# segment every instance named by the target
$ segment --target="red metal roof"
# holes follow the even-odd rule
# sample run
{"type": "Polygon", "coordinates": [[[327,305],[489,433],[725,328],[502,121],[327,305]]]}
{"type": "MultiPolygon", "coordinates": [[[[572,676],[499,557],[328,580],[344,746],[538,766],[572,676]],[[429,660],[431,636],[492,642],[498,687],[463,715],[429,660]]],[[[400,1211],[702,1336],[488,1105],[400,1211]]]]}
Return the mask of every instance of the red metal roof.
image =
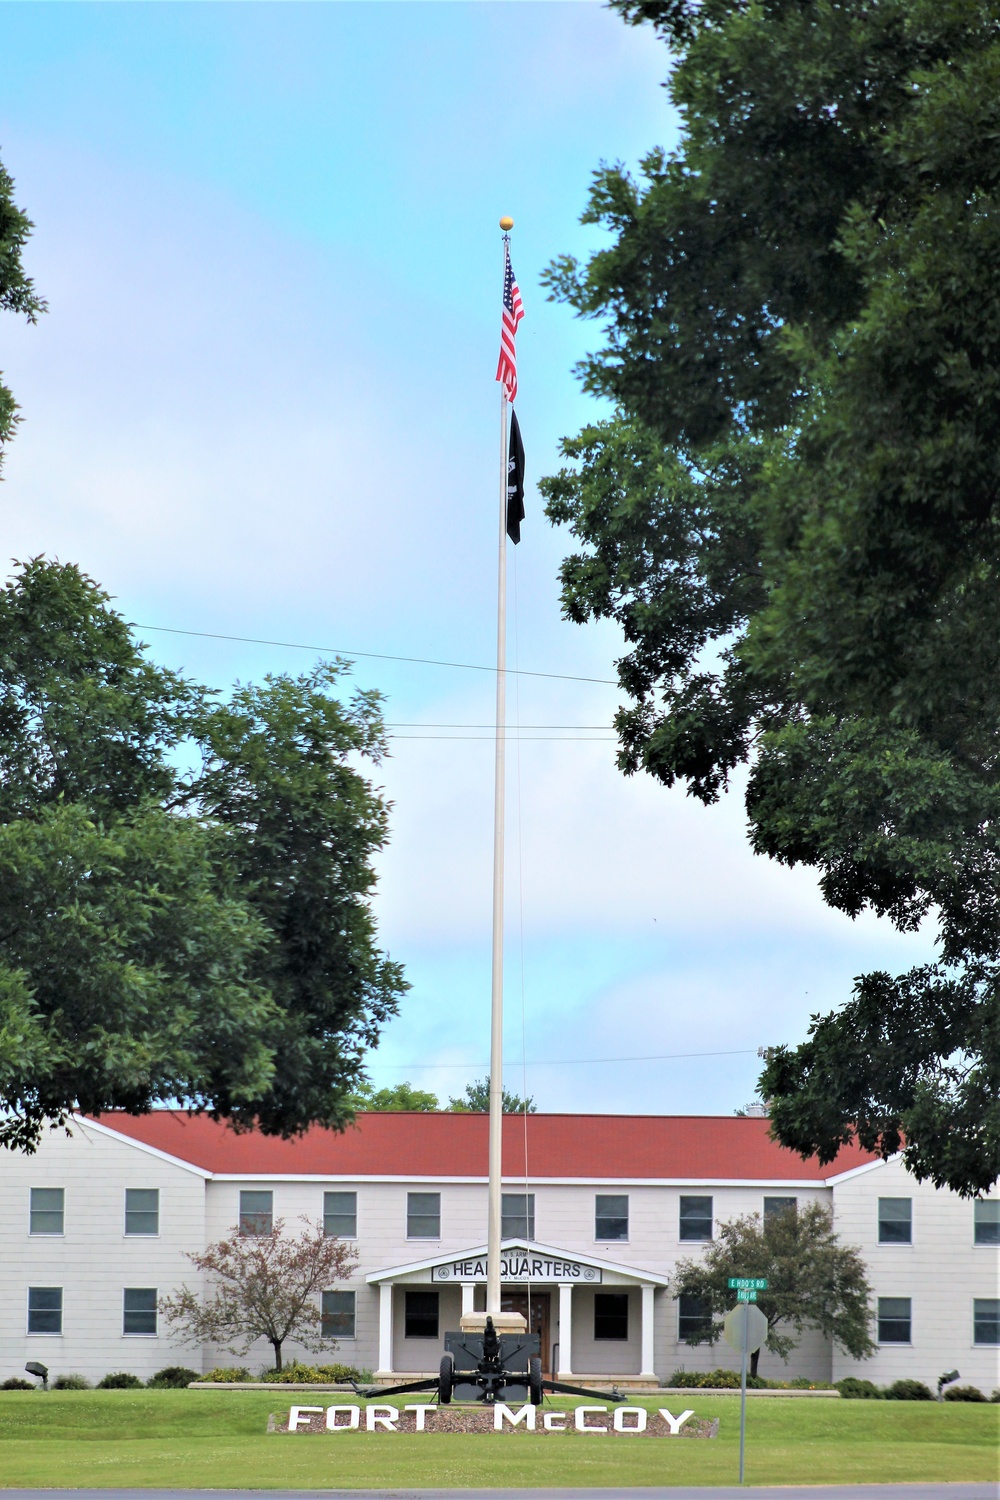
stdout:
{"type": "MultiPolygon", "coordinates": [[[[179,1111],[157,1110],[141,1117],[109,1112],[94,1118],[122,1135],[217,1174],[431,1177],[483,1177],[487,1175],[488,1117],[480,1114],[440,1113],[363,1113],[342,1135],[318,1126],[289,1141],[255,1132],[236,1133],[227,1125],[179,1111]]],[[[821,1180],[878,1158],[855,1147],[843,1149],[835,1161],[823,1168],[815,1159],[804,1160],[770,1140],[767,1119],[753,1117],[535,1114],[527,1118],[528,1171],[531,1178],[739,1180],[821,1180]]],[[[503,1170],[511,1179],[525,1176],[524,1116],[504,1118],[503,1170]]]]}

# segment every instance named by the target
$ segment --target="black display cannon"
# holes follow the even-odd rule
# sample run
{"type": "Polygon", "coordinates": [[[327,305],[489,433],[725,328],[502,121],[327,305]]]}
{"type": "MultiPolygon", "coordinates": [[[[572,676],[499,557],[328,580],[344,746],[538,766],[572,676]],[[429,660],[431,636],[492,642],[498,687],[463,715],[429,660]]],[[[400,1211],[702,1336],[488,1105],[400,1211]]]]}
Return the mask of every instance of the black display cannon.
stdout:
{"type": "Polygon", "coordinates": [[[498,1314],[503,1321],[499,1332],[491,1315],[474,1313],[463,1315],[461,1332],[445,1334],[445,1350],[436,1380],[427,1379],[386,1387],[361,1387],[352,1381],[355,1392],[366,1398],[422,1391],[436,1391],[439,1404],[449,1404],[453,1399],[488,1403],[517,1401],[540,1405],[548,1392],[594,1397],[620,1403],[626,1399],[616,1388],[606,1393],[543,1377],[539,1335],[526,1333],[524,1319],[517,1314],[498,1314]]]}

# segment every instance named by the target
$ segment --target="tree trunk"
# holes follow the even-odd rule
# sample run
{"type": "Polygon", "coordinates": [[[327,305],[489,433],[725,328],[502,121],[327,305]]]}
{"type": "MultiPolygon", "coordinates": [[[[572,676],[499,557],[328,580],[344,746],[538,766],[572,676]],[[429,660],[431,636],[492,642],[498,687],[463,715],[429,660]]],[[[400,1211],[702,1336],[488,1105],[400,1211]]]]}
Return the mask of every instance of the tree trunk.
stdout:
{"type": "Polygon", "coordinates": [[[275,1361],[275,1369],[280,1372],[282,1368],[282,1341],[278,1340],[271,1340],[274,1351],[275,1361]]]}
{"type": "Polygon", "coordinates": [[[749,1365],[749,1375],[756,1377],[758,1372],[758,1366],[760,1354],[760,1349],[756,1349],[750,1356],[749,1365]]]}

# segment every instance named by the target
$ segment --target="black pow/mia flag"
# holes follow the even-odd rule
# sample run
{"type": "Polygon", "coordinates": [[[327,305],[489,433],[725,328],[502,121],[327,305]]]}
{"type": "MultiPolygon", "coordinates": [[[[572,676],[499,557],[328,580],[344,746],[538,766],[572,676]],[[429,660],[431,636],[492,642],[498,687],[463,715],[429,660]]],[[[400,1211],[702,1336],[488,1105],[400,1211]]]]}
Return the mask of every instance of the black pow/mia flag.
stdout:
{"type": "Polygon", "coordinates": [[[524,451],[516,414],[512,409],[508,453],[508,465],[506,531],[512,542],[516,544],[520,542],[520,524],[525,515],[523,500],[524,490],[524,451]]]}

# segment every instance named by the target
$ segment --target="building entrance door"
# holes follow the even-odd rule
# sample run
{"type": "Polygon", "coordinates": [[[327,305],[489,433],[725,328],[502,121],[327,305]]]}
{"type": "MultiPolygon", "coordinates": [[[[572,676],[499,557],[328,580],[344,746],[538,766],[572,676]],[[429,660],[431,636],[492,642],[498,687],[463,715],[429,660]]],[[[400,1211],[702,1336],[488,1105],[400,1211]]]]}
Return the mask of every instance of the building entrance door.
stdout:
{"type": "Polygon", "coordinates": [[[501,1311],[519,1313],[526,1319],[528,1332],[539,1334],[543,1374],[551,1375],[550,1306],[550,1292],[533,1292],[529,1296],[527,1292],[502,1292],[501,1297],[501,1311]]]}

